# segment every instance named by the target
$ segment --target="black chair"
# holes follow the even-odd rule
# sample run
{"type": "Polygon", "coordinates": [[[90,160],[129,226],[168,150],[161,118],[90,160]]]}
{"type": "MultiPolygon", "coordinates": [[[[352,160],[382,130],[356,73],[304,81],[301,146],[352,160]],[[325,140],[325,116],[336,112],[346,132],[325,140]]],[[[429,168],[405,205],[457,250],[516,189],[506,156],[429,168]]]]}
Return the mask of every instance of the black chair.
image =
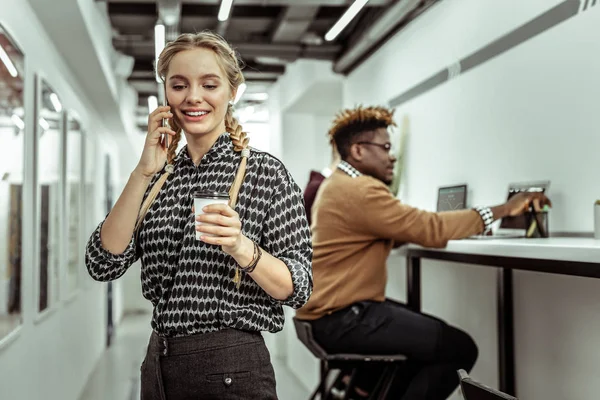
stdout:
{"type": "MultiPolygon", "coordinates": [[[[310,400],[314,400],[319,396],[320,400],[330,400],[331,384],[328,388],[327,382],[330,372],[335,369],[346,370],[350,370],[350,380],[345,391],[344,400],[348,399],[349,394],[352,390],[358,367],[364,366],[369,363],[387,363],[383,373],[375,387],[370,394],[369,399],[385,399],[401,361],[405,361],[406,357],[402,355],[374,355],[352,354],[328,354],[314,339],[310,322],[293,318],[298,339],[310,350],[312,354],[320,360],[320,381],[317,387],[311,395],[310,400]]],[[[334,381],[340,380],[341,371],[334,381]]]]}
{"type": "Polygon", "coordinates": [[[466,371],[461,369],[458,372],[460,380],[460,386],[464,400],[518,400],[517,398],[484,385],[470,378],[466,371]]]}

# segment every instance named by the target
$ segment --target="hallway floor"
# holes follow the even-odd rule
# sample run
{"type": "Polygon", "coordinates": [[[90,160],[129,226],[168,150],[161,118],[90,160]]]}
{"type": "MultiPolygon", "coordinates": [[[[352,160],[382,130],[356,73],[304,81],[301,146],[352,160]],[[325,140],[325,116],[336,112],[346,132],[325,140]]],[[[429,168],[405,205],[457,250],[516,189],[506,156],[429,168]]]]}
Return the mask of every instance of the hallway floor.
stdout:
{"type": "MultiPolygon", "coordinates": [[[[150,315],[146,314],[139,315],[127,315],[117,328],[113,344],[105,353],[96,367],[79,400],[136,400],[140,398],[139,391],[139,369],[144,356],[150,333],[150,315]]],[[[272,359],[276,376],[278,396],[280,400],[306,400],[310,394],[285,365],[282,360],[272,359]]]]}

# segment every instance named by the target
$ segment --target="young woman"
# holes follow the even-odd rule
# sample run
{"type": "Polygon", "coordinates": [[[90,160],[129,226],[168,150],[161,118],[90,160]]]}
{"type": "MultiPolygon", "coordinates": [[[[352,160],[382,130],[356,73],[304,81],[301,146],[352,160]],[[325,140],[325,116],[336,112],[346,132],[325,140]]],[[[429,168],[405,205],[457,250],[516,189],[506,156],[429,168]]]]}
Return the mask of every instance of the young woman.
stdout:
{"type": "Polygon", "coordinates": [[[238,87],[244,80],[237,57],[229,45],[217,34],[203,32],[198,34],[184,34],[166,46],[159,58],[157,69],[164,82],[168,106],[157,108],[148,118],[148,132],[141,158],[113,209],[92,235],[87,245],[86,262],[89,273],[96,280],[107,281],[119,278],[133,262],[140,258],[143,295],[153,303],[152,333],[141,371],[142,400],[220,399],[276,399],[275,380],[269,354],[260,332],[281,330],[284,322],[283,305],[299,308],[308,300],[312,289],[311,240],[300,189],[282,163],[271,155],[248,147],[248,139],[232,113],[232,103],[238,87]],[[200,217],[194,217],[193,200],[195,190],[229,193],[229,204],[208,205],[200,217]],[[175,154],[182,132],[188,144],[175,154]],[[164,133],[170,137],[168,150],[160,143],[164,133]],[[168,128],[160,125],[163,118],[170,120],[168,128]]]}

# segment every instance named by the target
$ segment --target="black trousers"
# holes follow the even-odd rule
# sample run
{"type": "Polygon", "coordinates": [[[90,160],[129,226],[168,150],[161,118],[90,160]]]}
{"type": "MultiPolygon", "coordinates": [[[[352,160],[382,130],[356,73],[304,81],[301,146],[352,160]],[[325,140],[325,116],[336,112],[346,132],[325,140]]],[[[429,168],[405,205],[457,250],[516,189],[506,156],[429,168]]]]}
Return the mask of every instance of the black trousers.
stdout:
{"type": "MultiPolygon", "coordinates": [[[[395,379],[388,399],[419,400],[445,400],[458,385],[459,381],[457,373],[457,369],[471,370],[477,358],[478,350],[473,340],[464,332],[448,325],[443,320],[412,311],[404,305],[390,300],[381,303],[369,301],[356,303],[351,306],[312,322],[314,338],[329,352],[380,355],[402,354],[407,356],[408,361],[395,379]]],[[[384,366],[376,366],[359,371],[357,378],[357,386],[368,391],[374,386],[382,371],[384,366]]]]}
{"type": "Polygon", "coordinates": [[[270,361],[270,356],[260,332],[248,332],[230,329],[205,334],[174,338],[164,338],[152,333],[149,343],[147,353],[141,367],[141,400],[239,400],[244,399],[277,400],[274,371],[270,361]]]}

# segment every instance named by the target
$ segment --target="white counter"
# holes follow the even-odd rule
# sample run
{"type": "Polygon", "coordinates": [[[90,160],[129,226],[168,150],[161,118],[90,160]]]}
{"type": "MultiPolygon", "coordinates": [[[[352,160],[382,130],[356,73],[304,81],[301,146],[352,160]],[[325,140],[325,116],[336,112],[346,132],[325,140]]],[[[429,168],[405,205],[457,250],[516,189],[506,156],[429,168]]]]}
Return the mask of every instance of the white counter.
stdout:
{"type": "Polygon", "coordinates": [[[468,239],[450,241],[445,249],[433,249],[411,244],[397,251],[397,255],[405,254],[407,249],[415,249],[431,251],[479,255],[505,257],[525,258],[597,263],[600,269],[600,240],[584,237],[552,237],[543,239],[527,239],[523,238],[501,239],[482,239],[478,240],[468,239]]]}

